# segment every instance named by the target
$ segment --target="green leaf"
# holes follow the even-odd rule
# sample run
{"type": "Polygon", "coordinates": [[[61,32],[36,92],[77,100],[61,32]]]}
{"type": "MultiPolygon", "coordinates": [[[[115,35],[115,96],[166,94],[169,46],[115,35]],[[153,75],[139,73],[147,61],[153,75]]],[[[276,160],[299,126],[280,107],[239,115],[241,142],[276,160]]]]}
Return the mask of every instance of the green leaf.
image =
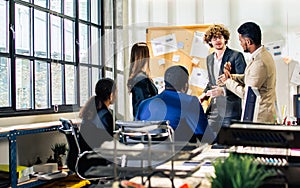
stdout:
{"type": "Polygon", "coordinates": [[[214,162],[213,165],[215,169],[215,177],[211,177],[210,179],[212,183],[212,188],[226,187],[235,188],[257,188],[262,185],[266,179],[271,176],[275,175],[275,171],[270,170],[266,170],[266,167],[259,164],[254,160],[255,158],[251,155],[231,154],[225,159],[219,159],[214,162]]]}

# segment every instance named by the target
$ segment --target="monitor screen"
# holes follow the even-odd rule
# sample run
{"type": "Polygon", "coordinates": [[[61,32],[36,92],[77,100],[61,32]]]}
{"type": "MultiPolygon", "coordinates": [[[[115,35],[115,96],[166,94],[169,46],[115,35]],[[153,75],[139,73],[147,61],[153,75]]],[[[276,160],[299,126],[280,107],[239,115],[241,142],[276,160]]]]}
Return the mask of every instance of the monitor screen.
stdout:
{"type": "Polygon", "coordinates": [[[257,120],[257,116],[259,108],[260,95],[257,88],[249,86],[248,86],[245,93],[245,99],[243,108],[241,121],[248,122],[256,122],[257,120]]]}

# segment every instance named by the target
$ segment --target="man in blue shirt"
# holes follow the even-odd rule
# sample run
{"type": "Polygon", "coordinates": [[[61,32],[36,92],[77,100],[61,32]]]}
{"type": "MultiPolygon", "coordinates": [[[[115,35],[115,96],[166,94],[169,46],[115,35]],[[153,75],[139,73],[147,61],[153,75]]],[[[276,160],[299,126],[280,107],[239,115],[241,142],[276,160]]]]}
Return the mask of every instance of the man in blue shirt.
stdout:
{"type": "Polygon", "coordinates": [[[202,107],[197,97],[186,94],[189,86],[188,84],[189,74],[186,68],[182,66],[172,66],[166,70],[164,77],[165,86],[165,90],[161,93],[155,96],[145,100],[140,103],[137,114],[135,118],[137,120],[146,120],[150,121],[163,120],[170,120],[170,125],[175,131],[175,140],[195,142],[197,137],[200,141],[204,133],[208,123],[202,107]]]}

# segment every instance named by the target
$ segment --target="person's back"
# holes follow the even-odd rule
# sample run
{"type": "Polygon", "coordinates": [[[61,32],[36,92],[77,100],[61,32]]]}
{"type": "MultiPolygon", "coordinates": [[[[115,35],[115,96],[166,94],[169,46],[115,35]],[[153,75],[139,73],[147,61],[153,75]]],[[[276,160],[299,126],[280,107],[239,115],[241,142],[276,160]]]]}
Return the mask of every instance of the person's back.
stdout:
{"type": "Polygon", "coordinates": [[[141,101],[150,97],[154,96],[159,92],[150,78],[149,75],[150,70],[149,69],[149,62],[150,58],[149,49],[146,43],[142,42],[141,42],[134,44],[131,50],[130,63],[129,76],[127,84],[128,91],[133,94],[132,95],[132,101],[133,117],[135,116],[139,105],[141,101]]]}
{"type": "Polygon", "coordinates": [[[135,116],[139,105],[142,100],[143,102],[143,100],[151,97],[156,95],[158,91],[157,90],[157,89],[150,79],[147,76],[144,72],[141,72],[135,76],[132,80],[131,82],[132,82],[133,87],[131,88],[132,98],[133,116],[135,116]]]}
{"type": "Polygon", "coordinates": [[[184,67],[180,66],[173,66],[166,71],[165,76],[166,88],[163,92],[158,95],[148,99],[142,101],[140,105],[136,116],[136,120],[169,120],[171,126],[175,131],[175,138],[179,139],[182,141],[189,141],[193,136],[197,136],[200,140],[205,131],[207,124],[207,119],[205,115],[202,107],[197,97],[188,95],[186,93],[188,85],[188,72],[184,67]]]}
{"type": "Polygon", "coordinates": [[[276,67],[273,59],[271,54],[263,47],[261,50],[249,65],[245,71],[245,84],[252,86],[257,87],[260,95],[259,109],[258,113],[257,122],[274,122],[274,116],[276,113],[275,107],[276,95],[276,67]],[[259,83],[254,85],[252,79],[253,81],[253,73],[250,73],[250,71],[256,71],[257,79],[260,79],[259,83]],[[257,67],[264,67],[263,69],[257,67]]]}
{"type": "Polygon", "coordinates": [[[86,103],[81,110],[79,114],[80,118],[82,118],[82,122],[80,128],[80,133],[83,147],[83,151],[93,149],[99,147],[103,142],[113,140],[113,117],[111,113],[108,108],[108,106],[114,103],[116,96],[116,87],[115,82],[111,79],[107,78],[103,78],[98,81],[95,87],[95,94],[97,95],[91,97],[86,103]]]}
{"type": "Polygon", "coordinates": [[[249,86],[253,87],[258,89],[260,95],[260,99],[258,115],[257,121],[263,123],[275,123],[274,115],[276,115],[275,103],[276,99],[276,67],[273,59],[271,54],[267,50],[261,43],[262,40],[260,27],[254,22],[247,22],[238,27],[239,38],[240,44],[244,51],[245,52],[249,52],[251,55],[251,61],[248,63],[244,74],[230,74],[230,64],[225,64],[224,69],[224,74],[220,79],[221,82],[226,84],[226,88],[230,90],[240,97],[240,98],[244,99],[245,95],[245,89],[249,86]]]}

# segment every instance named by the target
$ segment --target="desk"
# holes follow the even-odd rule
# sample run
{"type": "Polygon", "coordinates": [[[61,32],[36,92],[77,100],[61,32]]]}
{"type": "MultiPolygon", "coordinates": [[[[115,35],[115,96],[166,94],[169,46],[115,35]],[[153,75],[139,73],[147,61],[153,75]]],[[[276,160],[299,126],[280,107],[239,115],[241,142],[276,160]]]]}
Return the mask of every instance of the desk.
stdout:
{"type": "Polygon", "coordinates": [[[5,138],[7,138],[9,142],[9,165],[10,177],[11,187],[31,187],[40,185],[45,183],[45,181],[29,181],[18,185],[17,170],[17,137],[22,135],[35,134],[44,132],[57,131],[59,126],[61,125],[61,121],[54,121],[56,122],[40,123],[28,125],[25,125],[6,127],[0,129],[0,137],[5,138]]]}
{"type": "MultiPolygon", "coordinates": [[[[214,169],[212,165],[208,166],[202,165],[199,169],[192,174],[186,177],[177,177],[175,176],[174,180],[174,184],[175,188],[178,188],[184,185],[188,185],[188,187],[210,188],[211,184],[208,178],[206,178],[214,174],[214,169]]],[[[191,161],[200,161],[205,162],[206,160],[210,161],[214,161],[217,158],[225,158],[229,156],[229,152],[223,152],[226,150],[222,149],[211,149],[211,145],[208,145],[200,154],[192,158],[191,161]]],[[[158,176],[154,176],[152,177],[151,178],[151,186],[154,187],[167,188],[172,187],[171,181],[169,178],[158,176]]],[[[142,179],[146,179],[146,177],[141,178],[143,177],[138,176],[131,179],[129,180],[136,183],[141,183],[142,179]]],[[[170,165],[170,162],[165,163],[170,165]]],[[[176,162],[174,162],[175,167],[176,166],[176,162]]],[[[146,184],[147,188],[148,184],[146,184]]]]}

